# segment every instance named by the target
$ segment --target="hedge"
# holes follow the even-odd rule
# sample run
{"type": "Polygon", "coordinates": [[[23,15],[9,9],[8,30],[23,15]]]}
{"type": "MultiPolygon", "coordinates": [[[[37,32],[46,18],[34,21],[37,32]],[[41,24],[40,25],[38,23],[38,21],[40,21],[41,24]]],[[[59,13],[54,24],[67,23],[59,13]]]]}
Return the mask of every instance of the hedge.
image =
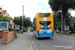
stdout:
{"type": "Polygon", "coordinates": [[[27,28],[23,27],[23,32],[27,32],[28,30],[28,26],[27,28]]]}

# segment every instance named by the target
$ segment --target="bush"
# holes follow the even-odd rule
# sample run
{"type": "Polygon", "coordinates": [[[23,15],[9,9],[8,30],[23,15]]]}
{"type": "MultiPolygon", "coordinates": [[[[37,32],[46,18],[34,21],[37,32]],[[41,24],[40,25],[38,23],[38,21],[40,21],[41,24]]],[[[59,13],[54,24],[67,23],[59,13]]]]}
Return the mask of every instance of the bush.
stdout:
{"type": "Polygon", "coordinates": [[[27,28],[23,27],[23,32],[27,32],[28,30],[28,26],[27,28]]]}
{"type": "Polygon", "coordinates": [[[1,16],[0,14],[0,21],[7,22],[11,23],[10,22],[10,18],[9,20],[6,16],[1,16]]]}
{"type": "Polygon", "coordinates": [[[25,27],[23,27],[23,32],[25,32],[25,27]]]}
{"type": "Polygon", "coordinates": [[[70,27],[70,30],[74,30],[74,29],[73,25],[68,26],[70,27]]]}
{"type": "Polygon", "coordinates": [[[58,30],[56,29],[61,30],[61,21],[57,22],[54,26],[54,29],[56,30],[58,30]]]}
{"type": "Polygon", "coordinates": [[[16,32],[16,34],[22,34],[20,32],[16,32]]]}

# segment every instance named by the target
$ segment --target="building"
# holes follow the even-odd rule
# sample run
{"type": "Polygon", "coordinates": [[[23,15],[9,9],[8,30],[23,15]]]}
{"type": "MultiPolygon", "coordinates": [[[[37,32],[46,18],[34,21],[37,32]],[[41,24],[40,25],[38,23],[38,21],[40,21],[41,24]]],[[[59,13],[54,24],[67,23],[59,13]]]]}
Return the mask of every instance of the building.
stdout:
{"type": "Polygon", "coordinates": [[[74,27],[75,25],[75,17],[71,17],[72,23],[74,27]]]}
{"type": "Polygon", "coordinates": [[[8,17],[10,20],[10,17],[8,13],[7,14],[7,10],[2,10],[1,6],[0,8],[0,15],[8,17]]]}
{"type": "Polygon", "coordinates": [[[3,15],[3,13],[1,12],[3,12],[1,7],[0,10],[0,15],[4,16],[3,15]]]}
{"type": "Polygon", "coordinates": [[[10,17],[10,27],[13,29],[15,25],[13,21],[13,19],[14,18],[10,17]]]}
{"type": "Polygon", "coordinates": [[[14,28],[14,24],[15,25],[13,21],[13,19],[7,12],[7,10],[2,10],[1,6],[0,9],[0,15],[5,16],[9,19],[10,19],[9,28],[14,28]]]}

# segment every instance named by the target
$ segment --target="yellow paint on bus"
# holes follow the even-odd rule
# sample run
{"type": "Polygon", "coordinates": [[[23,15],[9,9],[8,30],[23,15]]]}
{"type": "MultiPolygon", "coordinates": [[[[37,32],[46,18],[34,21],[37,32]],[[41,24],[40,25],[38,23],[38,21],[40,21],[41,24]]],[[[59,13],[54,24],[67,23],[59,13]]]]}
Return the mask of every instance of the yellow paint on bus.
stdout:
{"type": "MultiPolygon", "coordinates": [[[[38,34],[41,30],[40,28],[44,27],[38,22],[43,21],[44,21],[44,17],[41,17],[38,15],[44,12],[38,12],[36,16],[36,38],[38,34]]],[[[52,12],[47,12],[45,13],[50,13],[50,17],[46,17],[47,21],[51,21],[52,22],[48,25],[52,32],[54,32],[54,25],[53,21],[54,23],[53,18],[52,12]]]]}

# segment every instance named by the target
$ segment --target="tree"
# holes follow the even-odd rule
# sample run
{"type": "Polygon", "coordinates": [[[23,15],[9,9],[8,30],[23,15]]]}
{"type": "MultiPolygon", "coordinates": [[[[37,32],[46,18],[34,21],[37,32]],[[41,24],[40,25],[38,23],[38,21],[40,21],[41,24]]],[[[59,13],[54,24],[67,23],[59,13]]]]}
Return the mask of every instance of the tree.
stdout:
{"type": "MultiPolygon", "coordinates": [[[[53,12],[54,22],[54,29],[56,30],[57,29],[61,30],[61,12],[53,12]]],[[[69,26],[70,30],[74,29],[72,25],[71,16],[70,18],[71,14],[68,12],[66,16],[67,16],[66,21],[66,25],[69,26]]]]}
{"type": "Polygon", "coordinates": [[[57,29],[61,30],[61,18],[60,14],[62,13],[58,12],[53,12],[54,22],[54,29],[56,30],[57,29]]]}
{"type": "Polygon", "coordinates": [[[26,17],[24,21],[24,25],[25,27],[29,27],[31,24],[31,22],[30,17],[26,17]]]}
{"type": "Polygon", "coordinates": [[[10,22],[10,18],[9,20],[6,16],[1,16],[0,14],[0,21],[6,22],[10,22]]]}
{"type": "Polygon", "coordinates": [[[52,9],[52,10],[58,12],[56,11],[61,11],[61,7],[62,9],[63,20],[63,24],[65,25],[62,26],[66,26],[66,19],[67,15],[66,17],[68,10],[73,9],[74,11],[75,7],[74,9],[75,5],[75,0],[49,0],[49,2],[48,2],[52,9]]]}
{"type": "MultiPolygon", "coordinates": [[[[23,20],[23,27],[28,27],[32,24],[31,23],[30,17],[25,17],[24,15],[23,20]]],[[[13,20],[16,25],[18,25],[22,26],[22,16],[18,17],[14,17],[14,20],[13,20]]]]}

